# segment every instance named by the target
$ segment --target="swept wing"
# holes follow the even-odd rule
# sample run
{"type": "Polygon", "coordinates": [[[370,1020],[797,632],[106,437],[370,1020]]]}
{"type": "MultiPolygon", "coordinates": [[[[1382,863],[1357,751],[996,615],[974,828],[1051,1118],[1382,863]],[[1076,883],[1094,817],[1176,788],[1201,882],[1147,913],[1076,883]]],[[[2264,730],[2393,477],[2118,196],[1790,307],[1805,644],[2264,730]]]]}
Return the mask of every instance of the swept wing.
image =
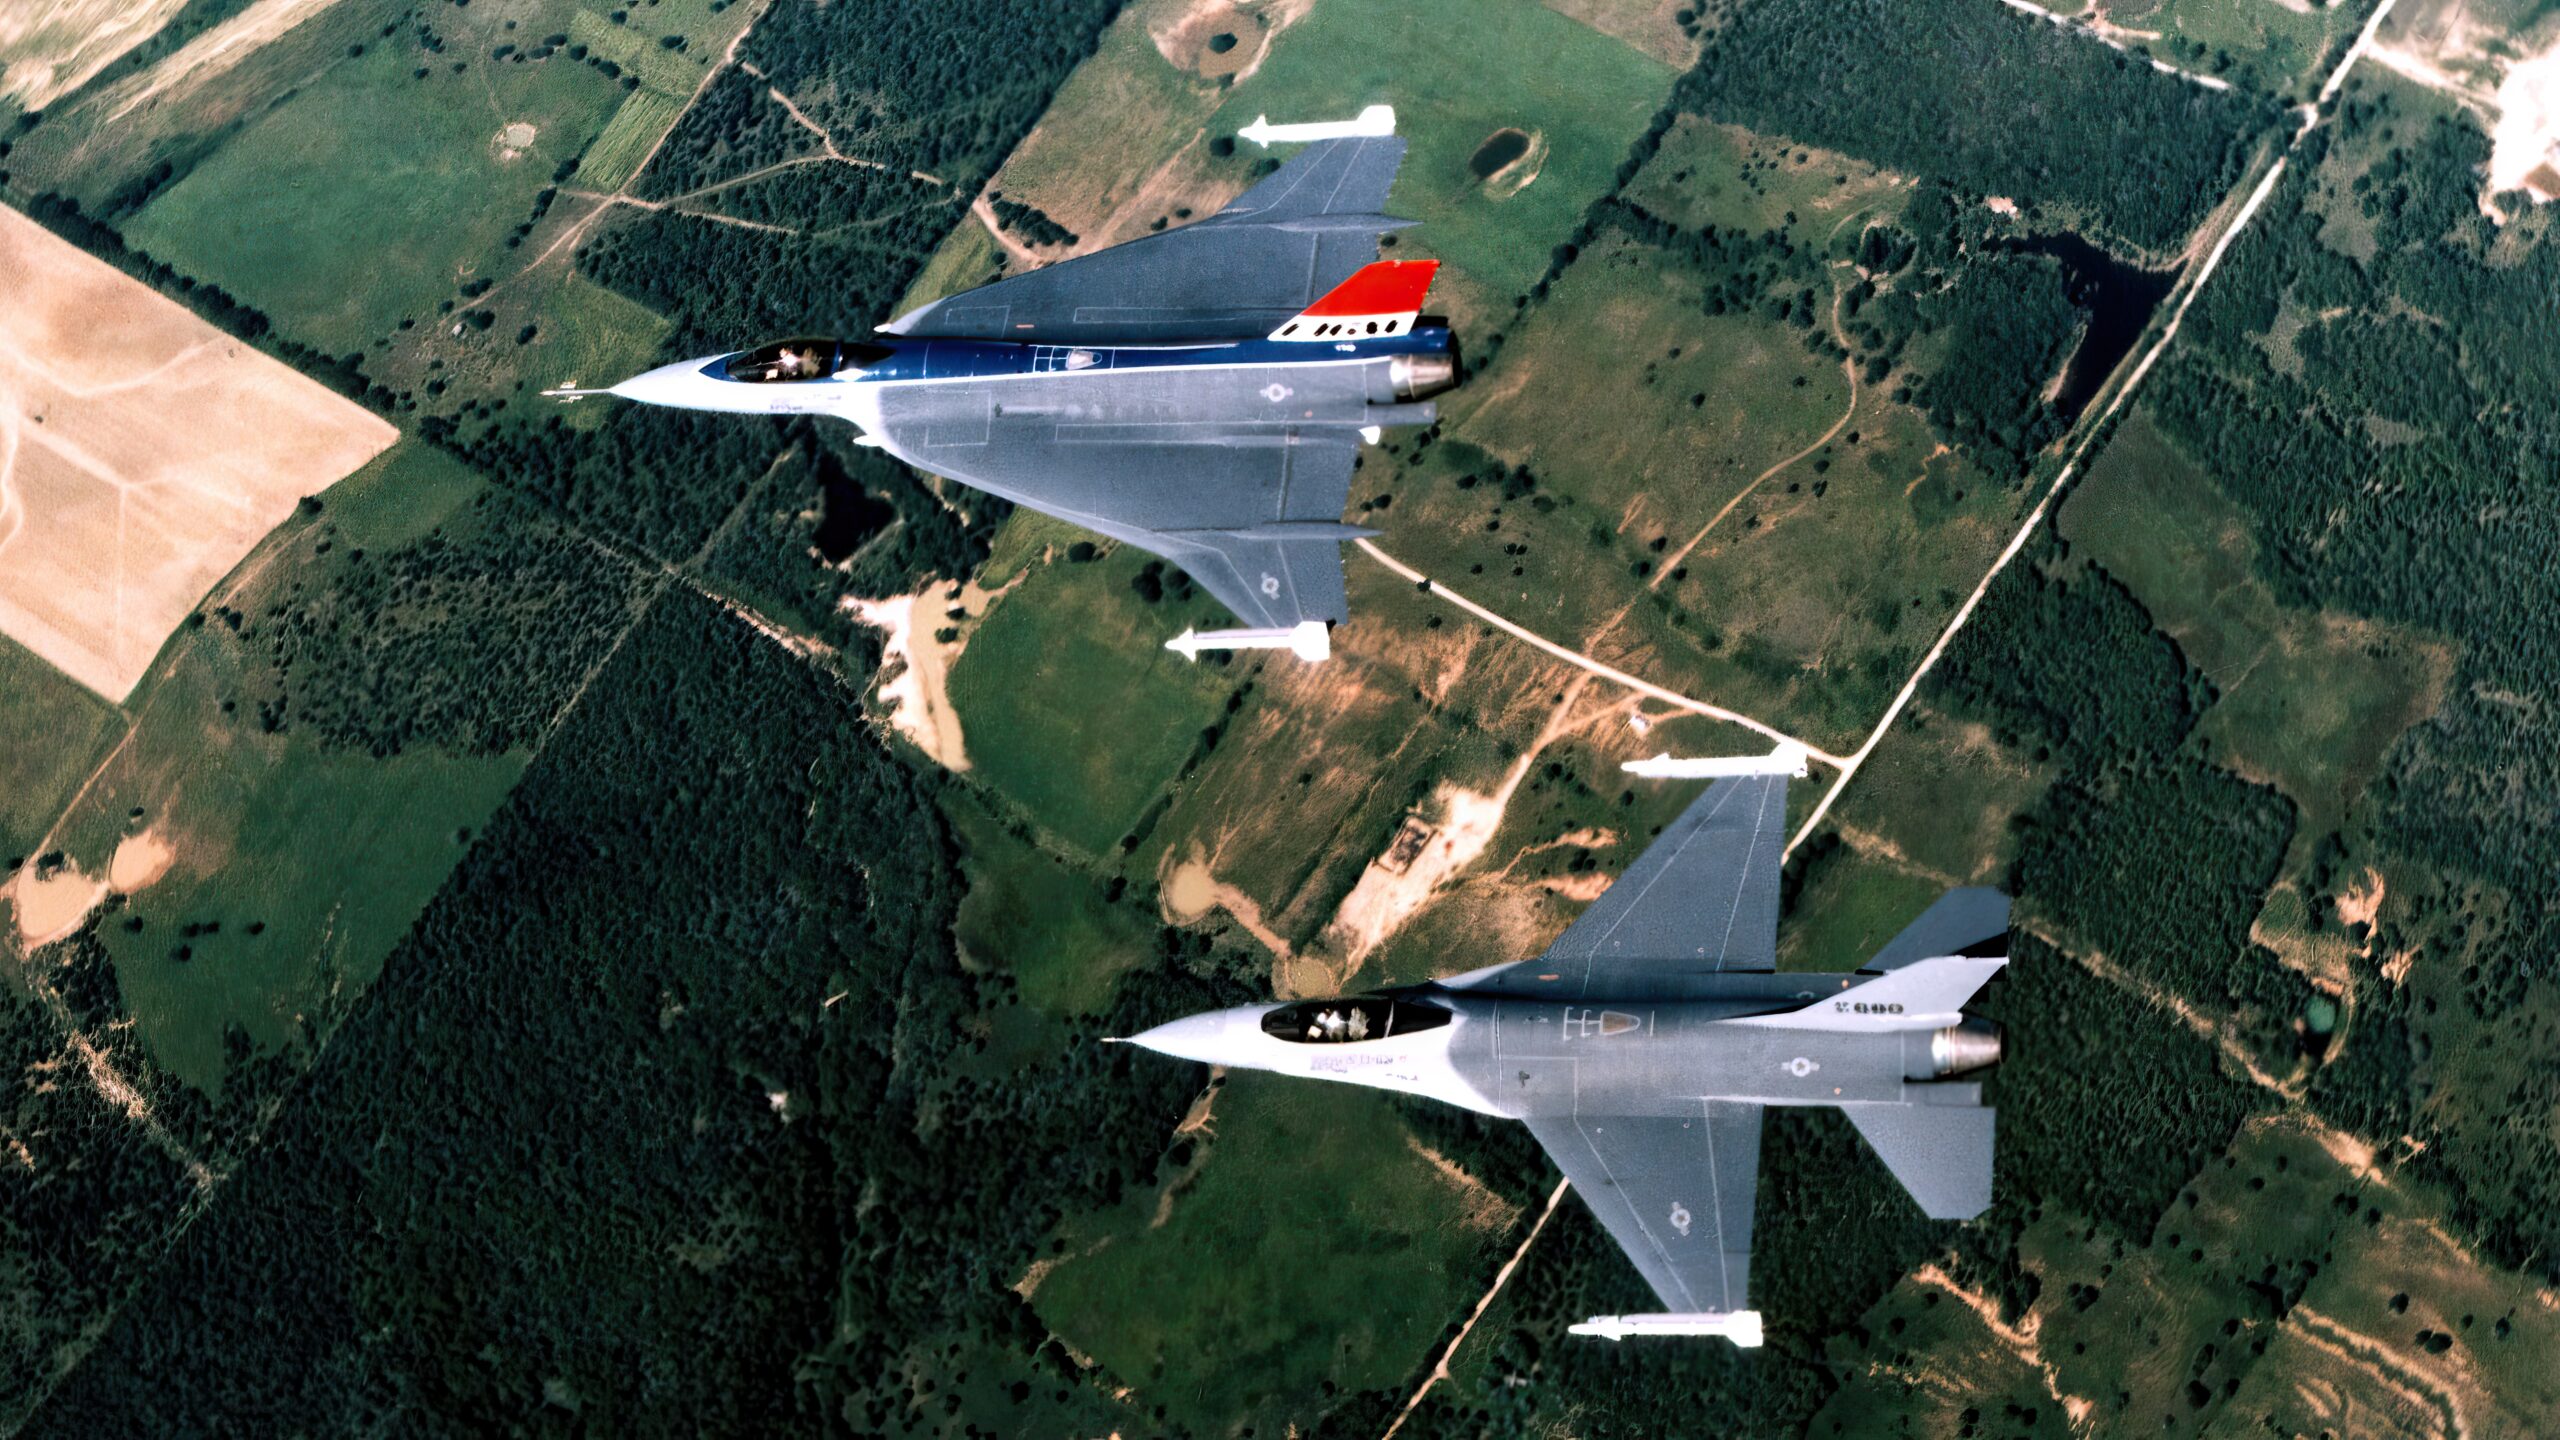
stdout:
{"type": "Polygon", "coordinates": [[[1721,779],[1706,790],[1539,959],[1480,970],[1442,983],[1452,988],[1493,988],[1582,999],[1679,998],[1684,980],[1726,971],[1774,971],[1787,776],[1759,774],[1721,779]]]}
{"type": "Polygon", "coordinates": [[[1049,266],[921,307],[881,328],[904,335],[1061,343],[1234,339],[1268,334],[1377,257],[1379,234],[1413,223],[1381,213],[1406,147],[1399,136],[1371,135],[1317,141],[1210,218],[1049,266]]]}

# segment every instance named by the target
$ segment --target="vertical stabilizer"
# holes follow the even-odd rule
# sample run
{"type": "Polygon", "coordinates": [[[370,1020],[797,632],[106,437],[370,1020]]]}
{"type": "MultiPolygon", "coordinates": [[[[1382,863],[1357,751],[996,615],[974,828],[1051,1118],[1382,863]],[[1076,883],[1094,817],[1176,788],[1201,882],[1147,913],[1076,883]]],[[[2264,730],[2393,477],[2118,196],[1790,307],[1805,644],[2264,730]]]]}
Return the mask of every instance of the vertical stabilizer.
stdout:
{"type": "Polygon", "coordinates": [[[1376,261],[1363,267],[1270,334],[1271,341],[1321,343],[1406,334],[1414,328],[1439,263],[1431,260],[1376,261]]]}

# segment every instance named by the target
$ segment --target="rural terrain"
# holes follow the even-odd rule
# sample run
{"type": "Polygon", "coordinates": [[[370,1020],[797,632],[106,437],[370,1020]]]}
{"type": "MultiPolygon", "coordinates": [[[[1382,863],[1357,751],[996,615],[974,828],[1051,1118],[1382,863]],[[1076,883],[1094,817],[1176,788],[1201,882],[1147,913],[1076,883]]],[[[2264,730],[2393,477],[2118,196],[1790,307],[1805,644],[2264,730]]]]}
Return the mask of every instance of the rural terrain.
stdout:
{"type": "Polygon", "coordinates": [[[784,1433],[1095,1436],[2536,1436],[2560,1399],[2560,745],[2560,334],[2560,5],[2548,0],[959,0],[913,6],[801,0],[52,0],[0,21],[0,263],[21,289],[0,338],[0,1434],[784,1433]],[[1780,963],[1851,969],[1951,885],[1996,884],[2017,897],[2013,962],[1982,1003],[2007,1029],[1995,1205],[1972,1223],[1927,1221],[1837,1115],[1773,1116],[1756,1214],[1763,1349],[1570,1337],[1567,1324],[1657,1303],[1523,1130],[1368,1091],[1213,1072],[1098,1043],[1205,1007],[1403,984],[1538,952],[1695,794],[1619,770],[1640,755],[1755,753],[1782,739],[1814,757],[1793,795],[1780,963]],[[1164,639],[1225,613],[1163,562],[889,461],[840,425],[551,402],[538,393],[790,334],[859,334],[923,302],[1210,215],[1279,162],[1236,132],[1381,104],[1407,137],[1390,257],[1433,259],[1468,371],[1436,420],[1363,451],[1334,660],[1168,654],[1164,639]]]}

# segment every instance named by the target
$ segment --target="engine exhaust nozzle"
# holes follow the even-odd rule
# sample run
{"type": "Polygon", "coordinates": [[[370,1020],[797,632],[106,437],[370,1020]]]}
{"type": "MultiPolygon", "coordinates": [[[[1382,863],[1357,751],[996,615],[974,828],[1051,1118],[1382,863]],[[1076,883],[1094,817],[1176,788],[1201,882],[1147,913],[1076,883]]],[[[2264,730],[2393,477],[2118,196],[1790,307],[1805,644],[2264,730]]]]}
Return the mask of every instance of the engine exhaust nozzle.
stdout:
{"type": "Polygon", "coordinates": [[[1457,384],[1457,362],[1451,354],[1399,354],[1390,360],[1389,381],[1395,399],[1401,401],[1419,400],[1448,391],[1457,384]]]}
{"type": "Polygon", "coordinates": [[[1929,1048],[1931,1079],[1952,1076],[1994,1065],[2002,1058],[2003,1042],[2000,1026],[1988,1020],[1968,1016],[1957,1025],[1932,1032],[1929,1048]]]}

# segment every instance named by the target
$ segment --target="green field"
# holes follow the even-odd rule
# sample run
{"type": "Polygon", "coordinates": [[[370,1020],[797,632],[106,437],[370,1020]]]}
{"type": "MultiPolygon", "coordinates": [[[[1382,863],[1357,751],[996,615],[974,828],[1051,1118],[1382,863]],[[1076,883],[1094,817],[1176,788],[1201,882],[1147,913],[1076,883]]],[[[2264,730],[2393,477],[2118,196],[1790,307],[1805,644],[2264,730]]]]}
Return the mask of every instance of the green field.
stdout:
{"type": "MultiPolygon", "coordinates": [[[[2162,38],[2148,42],[2150,52],[2191,72],[2223,77],[2280,96],[2301,100],[2311,98],[2322,79],[2321,62],[2352,36],[2372,9],[2376,0],[2335,0],[2331,3],[2294,5],[2274,0],[2154,0],[2139,17],[2123,21],[2132,29],[2161,33],[2162,38]]],[[[2111,18],[2132,6],[2107,5],[2111,18]]]]}
{"type": "Polygon", "coordinates": [[[1614,241],[1594,245],[1446,406],[1451,439],[1396,474],[1384,547],[1433,578],[1562,644],[1586,647],[1672,687],[1751,714],[1832,750],[1855,745],[2004,538],[2014,499],[1939,445],[1921,417],[1867,384],[1852,414],[1841,362],[1806,350],[1801,331],[1755,313],[1700,314],[1689,275],[1652,247],[1614,241]],[[1466,445],[1533,473],[1534,490],[1485,482],[1466,445]],[[1800,453],[1836,425],[1839,433],[1816,452],[1800,453]]]}
{"type": "Polygon", "coordinates": [[[559,55],[521,64],[487,60],[483,49],[463,61],[388,40],[335,67],[234,134],[190,174],[152,201],[126,230],[129,243],[225,290],[266,313],[286,335],[336,354],[370,347],[407,318],[427,325],[463,281],[504,273],[502,243],[562,162],[582,152],[618,102],[621,92],[599,72],[559,55]],[[516,123],[534,127],[531,145],[510,156],[501,134],[516,123]]]}
{"type": "Polygon", "coordinates": [[[1060,1019],[1099,1012],[1109,1002],[1120,973],[1152,956],[1155,933],[1131,907],[1105,902],[1100,887],[1078,867],[1009,832],[976,802],[954,791],[943,807],[962,845],[968,884],[953,933],[966,964],[1013,975],[1025,1002],[1060,1019]]]}
{"type": "Polygon", "coordinates": [[[1387,210],[1425,223],[1397,237],[1398,254],[1447,260],[1432,304],[1478,329],[1498,322],[1541,276],[1592,200],[1609,190],[1618,167],[1670,90],[1675,73],[1656,59],[1530,0],[1334,0],[1291,19],[1242,81],[1213,83],[1168,63],[1150,32],[1173,24],[1188,7],[1174,3],[1134,8],[1104,35],[1101,50],[1062,87],[1057,105],[1003,171],[998,182],[1087,236],[1142,192],[1161,208],[1116,217],[1126,231],[1240,189],[1247,161],[1286,159],[1286,146],[1264,156],[1245,141],[1230,159],[1210,159],[1208,145],[1265,115],[1275,122],[1351,117],[1369,104],[1392,103],[1408,147],[1387,210]],[[1534,181],[1518,187],[1523,170],[1490,187],[1467,163],[1484,140],[1508,127],[1533,136],[1534,181]]]}
{"type": "Polygon", "coordinates": [[[646,86],[629,93],[583,156],[575,180],[582,188],[611,192],[629,181],[642,158],[674,122],[682,110],[683,99],[646,86]]]}
{"type": "Polygon", "coordinates": [[[2452,677],[2451,647],[2389,626],[2283,608],[2258,574],[2248,518],[2138,410],[2120,429],[2059,515],[2060,531],[2126,585],[2220,692],[2202,732],[2242,770],[2269,778],[2306,809],[2309,830],[2341,824],[2399,735],[2434,711],[2452,677]]]}
{"type": "Polygon", "coordinates": [[[1494,313],[1527,290],[1548,268],[1551,247],[1567,238],[1590,201],[1610,189],[1615,169],[1668,94],[1674,72],[1641,52],[1528,0],[1339,0],[1315,7],[1278,39],[1254,76],[1234,88],[1209,123],[1210,134],[1232,133],[1265,112],[1273,117],[1347,118],[1369,103],[1393,103],[1409,147],[1388,208],[1425,223],[1400,237],[1399,251],[1446,259],[1494,313]],[[1529,132],[1546,147],[1533,184],[1497,199],[1467,163],[1487,137],[1507,127],[1529,132]]]}
{"type": "MultiPolygon", "coordinates": [[[[643,370],[656,361],[672,326],[666,319],[638,303],[569,270],[553,290],[539,311],[539,334],[523,351],[521,378],[529,390],[564,385],[605,386],[643,370]]],[[[565,418],[571,426],[586,430],[602,424],[614,413],[607,401],[598,401],[568,406],[565,418]]]]}
{"type": "Polygon", "coordinates": [[[1393,1384],[1413,1370],[1446,1324],[1477,1291],[1505,1235],[1508,1206],[1445,1175],[1420,1153],[1388,1100],[1357,1088],[1238,1073],[1215,1098],[1207,1156],[1158,1226],[1143,1210],[1051,1272],[1033,1295],[1034,1308],[1065,1341],[1164,1406],[1176,1428],[1222,1434],[1242,1420],[1275,1435],[1328,1409],[1331,1395],[1393,1384]],[[1470,1224],[1467,1207],[1480,1199],[1499,1208],[1470,1224]]]}
{"type": "MultiPolygon", "coordinates": [[[[237,1025],[262,1046],[316,1041],[350,1005],[462,855],[468,839],[515,783],[527,757],[461,758],[422,748],[387,760],[330,748],[297,733],[269,734],[238,700],[248,674],[243,643],[217,624],[182,631],[169,660],[133,699],[139,727],[63,825],[61,845],[85,871],[102,874],[121,840],[146,833],[170,851],[166,872],[138,887],[101,935],[115,959],[122,996],[154,1058],[191,1084],[214,1090],[224,1076],[227,1028],[237,1025]]],[[[330,491],[327,514],[332,549],[394,545],[454,519],[483,484],[439,453],[404,443],[330,491]]],[[[329,568],[310,554],[318,529],[266,542],[297,547],[298,584],[329,568]]]]}
{"type": "Polygon", "coordinates": [[[1855,971],[1951,886],[1942,878],[1924,875],[1852,843],[1826,855],[1811,871],[1779,934],[1779,968],[1788,970],[1855,971]]]}
{"type": "Polygon", "coordinates": [[[1685,114],[1677,118],[1655,153],[1626,189],[1628,200],[1687,229],[1706,225],[1747,232],[1780,229],[1799,242],[1823,246],[1848,223],[1892,220],[1900,213],[1903,180],[1864,161],[1832,151],[1756,135],[1745,129],[1685,114]]]}
{"type": "Polygon", "coordinates": [[[1202,729],[1217,720],[1230,682],[1220,668],[1190,663],[1162,646],[1188,623],[1223,624],[1224,610],[1203,598],[1190,607],[1144,605],[1129,585],[1150,556],[1123,546],[1098,561],[1035,565],[1017,591],[992,607],[951,672],[950,691],[978,775],[1028,811],[1035,822],[1094,859],[1116,859],[1121,841],[1200,744],[1202,729]]]}
{"type": "Polygon", "coordinates": [[[11,869],[44,836],[102,746],[118,727],[118,710],[14,642],[0,636],[0,735],[9,739],[0,749],[0,857],[11,869]]]}

